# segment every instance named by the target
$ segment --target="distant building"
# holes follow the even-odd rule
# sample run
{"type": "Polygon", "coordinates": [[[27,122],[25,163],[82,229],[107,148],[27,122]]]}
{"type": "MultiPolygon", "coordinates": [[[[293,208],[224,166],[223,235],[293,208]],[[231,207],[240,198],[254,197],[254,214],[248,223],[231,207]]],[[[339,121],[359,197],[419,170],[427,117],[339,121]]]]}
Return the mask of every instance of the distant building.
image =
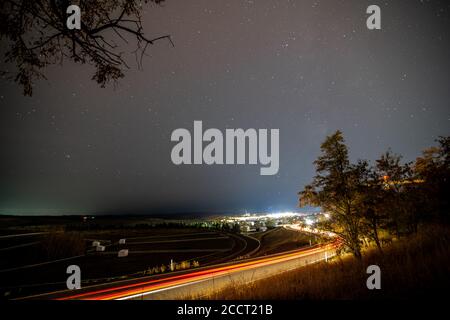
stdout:
{"type": "Polygon", "coordinates": [[[93,241],[92,243],[92,247],[96,247],[100,246],[100,241],[93,241]]]}
{"type": "Polygon", "coordinates": [[[118,257],[127,257],[128,255],[128,249],[121,249],[123,250],[119,250],[118,253],[118,257]]]}

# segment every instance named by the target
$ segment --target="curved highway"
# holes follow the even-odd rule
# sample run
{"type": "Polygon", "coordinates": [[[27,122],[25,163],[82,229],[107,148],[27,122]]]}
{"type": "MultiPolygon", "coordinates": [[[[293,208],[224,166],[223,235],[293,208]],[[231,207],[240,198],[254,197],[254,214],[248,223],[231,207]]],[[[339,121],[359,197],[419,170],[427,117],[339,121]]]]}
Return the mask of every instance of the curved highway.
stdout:
{"type": "Polygon", "coordinates": [[[328,259],[336,254],[336,249],[342,244],[338,238],[330,243],[268,256],[228,263],[187,271],[170,273],[163,276],[149,277],[131,280],[127,280],[83,288],[76,291],[63,291],[30,297],[32,299],[45,299],[68,300],[74,299],[89,300],[111,300],[116,299],[120,300],[135,299],[175,299],[200,298],[231,285],[236,285],[246,284],[309,264],[328,259]]]}

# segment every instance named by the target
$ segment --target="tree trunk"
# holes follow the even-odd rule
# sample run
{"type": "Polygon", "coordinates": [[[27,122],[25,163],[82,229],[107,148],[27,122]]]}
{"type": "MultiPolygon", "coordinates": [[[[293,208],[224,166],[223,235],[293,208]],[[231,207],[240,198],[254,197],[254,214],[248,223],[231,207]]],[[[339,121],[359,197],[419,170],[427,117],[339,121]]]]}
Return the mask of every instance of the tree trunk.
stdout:
{"type": "Polygon", "coordinates": [[[360,249],[359,240],[355,240],[352,246],[352,252],[355,257],[360,261],[362,260],[361,247],[360,249]]]}
{"type": "Polygon", "coordinates": [[[378,235],[377,225],[375,221],[373,223],[373,234],[374,240],[380,253],[383,253],[380,241],[378,235]]]}
{"type": "Polygon", "coordinates": [[[354,248],[353,250],[353,254],[355,257],[356,258],[360,261],[362,260],[362,256],[360,248],[354,248]]]}

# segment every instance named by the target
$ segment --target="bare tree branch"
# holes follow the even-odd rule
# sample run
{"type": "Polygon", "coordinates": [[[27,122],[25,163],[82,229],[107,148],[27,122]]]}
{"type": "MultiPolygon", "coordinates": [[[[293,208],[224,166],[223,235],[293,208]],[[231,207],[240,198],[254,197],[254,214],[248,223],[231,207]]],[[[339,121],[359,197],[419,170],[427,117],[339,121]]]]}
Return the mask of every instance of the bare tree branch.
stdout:
{"type": "MultiPolygon", "coordinates": [[[[88,63],[94,65],[96,69],[93,79],[103,87],[111,81],[116,81],[124,76],[122,68],[129,68],[118,45],[111,36],[108,30],[127,46],[134,37],[136,47],[134,51],[138,68],[142,67],[143,58],[149,45],[153,45],[156,41],[167,39],[173,47],[174,45],[170,35],[166,35],[150,38],[144,35],[141,12],[141,0],[100,0],[78,1],[82,14],[81,30],[67,30],[66,25],[67,16],[66,11],[68,5],[73,4],[65,0],[5,0],[0,3],[0,40],[6,42],[9,48],[4,57],[4,62],[13,63],[16,67],[16,74],[9,78],[19,83],[23,87],[25,95],[31,95],[35,79],[44,78],[42,71],[48,65],[57,63],[61,64],[65,58],[78,63],[88,63]]],[[[164,0],[144,0],[145,3],[161,4],[164,0]]]]}

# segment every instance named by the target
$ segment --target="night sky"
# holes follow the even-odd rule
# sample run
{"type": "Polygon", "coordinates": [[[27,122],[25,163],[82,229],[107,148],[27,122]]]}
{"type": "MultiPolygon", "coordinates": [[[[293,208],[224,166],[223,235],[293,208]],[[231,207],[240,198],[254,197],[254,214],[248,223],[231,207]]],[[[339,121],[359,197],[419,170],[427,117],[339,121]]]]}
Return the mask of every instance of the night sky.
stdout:
{"type": "MultiPolygon", "coordinates": [[[[338,129],[343,131],[353,160],[364,158],[372,161],[389,148],[411,162],[440,135],[449,135],[450,58],[450,8],[446,1],[336,1],[280,1],[167,0],[163,6],[147,5],[143,18],[145,32],[149,37],[171,34],[175,47],[163,40],[150,47],[142,69],[138,70],[131,52],[127,57],[131,66],[117,85],[102,89],[91,79],[94,69],[88,65],[79,65],[66,61],[63,66],[50,66],[45,72],[48,79],[37,82],[32,97],[23,97],[21,87],[4,79],[0,79],[0,214],[49,213],[119,213],[224,212],[295,210],[297,203],[297,193],[315,174],[313,162],[325,137],[338,129]],[[202,120],[204,128],[280,128],[280,170],[275,176],[259,176],[259,165],[174,166],[169,158],[174,143],[170,141],[171,132],[178,128],[192,129],[194,120],[202,120]],[[371,31],[366,28],[366,7],[374,3],[381,7],[382,29],[371,31]]],[[[129,53],[135,48],[130,44],[129,53]]]]}

